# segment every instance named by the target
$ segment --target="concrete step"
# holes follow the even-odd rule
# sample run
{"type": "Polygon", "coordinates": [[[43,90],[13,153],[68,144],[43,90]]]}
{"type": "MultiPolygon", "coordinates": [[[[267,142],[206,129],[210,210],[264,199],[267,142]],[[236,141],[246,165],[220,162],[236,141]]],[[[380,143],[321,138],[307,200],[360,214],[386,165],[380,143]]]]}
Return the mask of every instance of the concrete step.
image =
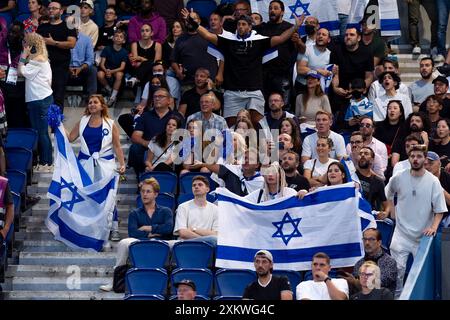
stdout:
{"type": "MultiPolygon", "coordinates": [[[[33,173],[38,179],[36,180],[40,183],[46,183],[49,185],[52,180],[52,173],[41,173],[37,172],[39,173],[33,173]]],[[[137,181],[135,173],[130,169],[125,173],[126,181],[120,183],[123,184],[130,184],[137,185],[137,181]]]]}
{"type": "MultiPolygon", "coordinates": [[[[136,207],[136,200],[137,194],[131,194],[123,195],[119,194],[117,197],[117,206],[119,217],[128,217],[129,212],[136,207]]],[[[41,199],[39,203],[34,206],[31,210],[31,216],[35,217],[42,216],[47,216],[49,208],[49,201],[46,199],[41,199]]],[[[44,195],[39,195],[42,197],[44,195]]]]}
{"type": "MultiPolygon", "coordinates": [[[[40,182],[40,181],[36,184],[31,184],[33,185],[27,187],[27,190],[29,194],[43,194],[47,192],[48,190],[49,184],[46,182],[40,182]]],[[[137,185],[133,183],[120,183],[118,189],[118,193],[121,194],[132,194],[136,195],[137,189],[137,185]]]]}
{"type": "Polygon", "coordinates": [[[109,265],[83,266],[58,266],[24,265],[9,265],[6,274],[6,278],[19,277],[60,277],[69,276],[75,272],[84,277],[113,277],[113,267],[109,265]]]}
{"type": "MultiPolygon", "coordinates": [[[[31,240],[45,241],[48,240],[54,240],[54,235],[47,230],[46,232],[31,232],[29,231],[16,233],[15,238],[16,241],[31,240]]],[[[128,237],[128,233],[127,229],[120,226],[119,227],[119,232],[121,239],[128,237]]]]}
{"type": "Polygon", "coordinates": [[[5,300],[122,300],[125,294],[119,294],[112,292],[90,291],[12,291],[4,292],[4,296],[5,300]]]}
{"type": "Polygon", "coordinates": [[[98,287],[111,281],[111,277],[81,277],[75,274],[61,277],[14,277],[11,279],[12,289],[14,291],[24,290],[25,291],[38,291],[44,289],[50,291],[65,291],[69,290],[80,291],[93,291],[98,290],[98,287]]]}
{"type": "MultiPolygon", "coordinates": [[[[15,243],[16,248],[20,249],[21,252],[74,252],[74,250],[63,243],[59,241],[55,240],[32,240],[27,239],[23,240],[17,240],[15,243]]],[[[117,246],[118,242],[109,241],[110,247],[102,251],[105,252],[117,252],[117,246]]]]}
{"type": "Polygon", "coordinates": [[[77,266],[86,265],[92,266],[103,265],[108,265],[113,266],[115,262],[116,253],[112,252],[99,252],[93,253],[84,251],[82,252],[21,252],[19,256],[20,265],[44,265],[48,266],[65,265],[79,265],[77,266]]]}
{"type": "MultiPolygon", "coordinates": [[[[24,229],[25,228],[32,226],[45,226],[45,221],[47,217],[46,215],[40,215],[38,216],[32,216],[22,217],[21,220],[21,225],[24,229]]],[[[119,211],[119,224],[122,226],[127,227],[128,223],[127,219],[129,211],[125,210],[123,210],[123,215],[121,216],[119,211]]]]}

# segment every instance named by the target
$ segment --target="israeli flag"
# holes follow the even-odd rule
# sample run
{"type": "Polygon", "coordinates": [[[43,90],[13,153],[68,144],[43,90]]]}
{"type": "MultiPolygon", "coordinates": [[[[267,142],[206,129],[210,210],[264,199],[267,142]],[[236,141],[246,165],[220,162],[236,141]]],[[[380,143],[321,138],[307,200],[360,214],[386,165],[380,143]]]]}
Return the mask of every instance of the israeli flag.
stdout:
{"type": "MultiPolygon", "coordinates": [[[[337,5],[337,0],[285,0],[283,2],[285,6],[285,11],[284,20],[294,24],[295,22],[294,15],[301,16],[304,12],[306,16],[313,16],[318,18],[321,27],[328,29],[332,35],[339,35],[339,25],[337,5]]],[[[264,21],[269,21],[268,10],[271,0],[250,0],[251,6],[253,12],[257,12],[262,15],[264,21]]],[[[304,26],[300,26],[299,34],[305,35],[304,26]]]]}
{"type": "Polygon", "coordinates": [[[253,269],[253,259],[256,252],[261,249],[269,250],[273,254],[275,269],[310,270],[313,255],[318,252],[324,252],[330,255],[332,267],[345,267],[352,266],[365,254],[362,242],[362,225],[368,227],[374,219],[365,207],[353,182],[341,185],[320,188],[308,194],[301,201],[297,197],[281,198],[257,204],[251,203],[244,197],[240,197],[223,188],[217,188],[219,212],[219,223],[216,265],[223,268],[236,268],[253,269]],[[361,213],[366,214],[362,220],[361,213]]]}
{"type": "MultiPolygon", "coordinates": [[[[330,74],[332,75],[326,77],[322,76],[320,79],[320,81],[321,87],[325,94],[328,94],[332,82],[333,74],[330,74]]],[[[332,72],[334,64],[328,64],[325,69],[331,72],[332,72]]]]}
{"type": "Polygon", "coordinates": [[[113,172],[108,176],[97,182],[92,182],[88,175],[77,159],[67,138],[63,125],[61,123],[55,131],[55,138],[57,147],[52,180],[47,195],[50,200],[50,207],[46,223],[47,227],[54,235],[56,240],[61,241],[72,248],[93,251],[101,251],[104,243],[108,238],[110,229],[109,225],[115,205],[115,197],[117,192],[118,182],[117,174],[113,172]]]}

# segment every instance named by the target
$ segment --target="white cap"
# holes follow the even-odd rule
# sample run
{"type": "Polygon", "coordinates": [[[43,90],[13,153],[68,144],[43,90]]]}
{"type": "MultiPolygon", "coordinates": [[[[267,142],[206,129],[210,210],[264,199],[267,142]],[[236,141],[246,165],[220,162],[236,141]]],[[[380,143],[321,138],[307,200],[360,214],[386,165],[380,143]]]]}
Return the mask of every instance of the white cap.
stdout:
{"type": "Polygon", "coordinates": [[[255,254],[254,258],[255,260],[257,256],[264,257],[268,259],[269,261],[273,263],[273,257],[271,253],[267,250],[260,250],[255,254]]]}
{"type": "Polygon", "coordinates": [[[93,10],[94,8],[94,4],[92,0],[81,0],[80,3],[80,5],[86,4],[89,5],[93,10]]]}

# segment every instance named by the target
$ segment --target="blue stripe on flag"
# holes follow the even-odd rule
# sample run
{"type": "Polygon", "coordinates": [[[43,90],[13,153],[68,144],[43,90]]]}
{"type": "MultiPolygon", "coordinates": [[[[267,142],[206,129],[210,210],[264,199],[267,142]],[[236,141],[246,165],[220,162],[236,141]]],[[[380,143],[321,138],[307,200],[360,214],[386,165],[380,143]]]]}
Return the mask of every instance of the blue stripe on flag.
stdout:
{"type": "Polygon", "coordinates": [[[371,214],[372,210],[371,206],[369,202],[363,198],[359,198],[359,203],[358,205],[359,209],[367,213],[371,214]]]}
{"type": "MultiPolygon", "coordinates": [[[[300,249],[280,250],[270,249],[271,252],[276,263],[291,263],[312,261],[312,256],[318,252],[324,252],[328,254],[331,259],[336,259],[353,257],[357,257],[361,256],[361,250],[360,243],[346,243],[348,244],[331,245],[300,249]]],[[[217,259],[230,260],[246,262],[253,262],[255,253],[260,249],[250,249],[239,247],[217,245],[217,259]]]]}
{"type": "Polygon", "coordinates": [[[282,210],[287,209],[295,207],[303,207],[338,201],[342,201],[355,196],[355,187],[347,187],[349,188],[344,188],[320,191],[312,194],[306,195],[301,201],[295,196],[290,198],[285,201],[271,205],[266,206],[255,204],[248,203],[240,200],[219,194],[218,195],[218,201],[226,201],[237,204],[248,209],[255,210],[265,210],[263,211],[282,210]]]}
{"type": "Polygon", "coordinates": [[[56,131],[55,129],[55,136],[57,143],[58,152],[65,158],[67,159],[67,157],[65,147],[65,141],[63,136],[61,133],[59,127],[56,131]]]}
{"type": "MultiPolygon", "coordinates": [[[[339,30],[340,26],[339,21],[321,21],[320,24],[320,28],[324,28],[330,31],[339,30]]],[[[299,28],[298,33],[302,36],[306,35],[304,25],[303,25],[299,28]]]]}
{"type": "Polygon", "coordinates": [[[59,198],[61,198],[61,184],[53,180],[52,180],[49,187],[48,192],[59,198]]]}
{"type": "Polygon", "coordinates": [[[92,180],[91,179],[84,168],[81,164],[77,158],[76,161],[76,162],[78,170],[79,171],[83,186],[84,187],[88,186],[92,184],[92,180]]]}
{"type": "Polygon", "coordinates": [[[82,235],[73,230],[68,226],[59,218],[58,214],[59,210],[56,210],[50,217],[54,223],[58,224],[60,237],[67,241],[72,243],[77,246],[83,248],[91,248],[97,251],[102,251],[104,241],[82,235]]]}
{"type": "Polygon", "coordinates": [[[400,31],[401,29],[400,23],[400,19],[381,19],[380,24],[382,32],[383,31],[400,31]]]}
{"type": "Polygon", "coordinates": [[[87,195],[87,196],[95,201],[100,204],[104,202],[107,198],[110,190],[114,189],[116,177],[114,177],[114,178],[110,180],[110,182],[101,189],[94,192],[94,193],[87,195]]]}

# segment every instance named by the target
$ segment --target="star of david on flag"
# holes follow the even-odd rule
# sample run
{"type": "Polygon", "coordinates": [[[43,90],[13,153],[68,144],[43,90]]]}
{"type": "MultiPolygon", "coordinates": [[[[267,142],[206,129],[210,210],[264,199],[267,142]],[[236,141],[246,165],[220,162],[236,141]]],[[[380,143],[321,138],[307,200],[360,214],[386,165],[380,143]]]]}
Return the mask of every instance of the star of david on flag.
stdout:
{"type": "Polygon", "coordinates": [[[56,150],[55,165],[51,183],[47,194],[50,200],[50,206],[46,224],[48,228],[54,235],[55,239],[61,241],[72,248],[93,251],[101,251],[104,243],[108,239],[110,228],[110,223],[115,205],[115,196],[117,192],[118,178],[115,172],[97,182],[92,182],[88,175],[76,157],[65,133],[64,127],[61,123],[55,131],[56,150]]]}
{"type": "Polygon", "coordinates": [[[287,246],[289,242],[292,238],[297,237],[301,237],[301,233],[298,229],[299,221],[300,223],[301,218],[294,219],[290,216],[288,212],[286,212],[286,213],[281,221],[277,222],[272,222],[272,223],[277,229],[277,231],[271,236],[275,238],[277,237],[281,238],[287,246]],[[289,228],[289,224],[293,227],[293,231],[289,234],[285,234],[284,226],[287,224],[289,228]]]}

